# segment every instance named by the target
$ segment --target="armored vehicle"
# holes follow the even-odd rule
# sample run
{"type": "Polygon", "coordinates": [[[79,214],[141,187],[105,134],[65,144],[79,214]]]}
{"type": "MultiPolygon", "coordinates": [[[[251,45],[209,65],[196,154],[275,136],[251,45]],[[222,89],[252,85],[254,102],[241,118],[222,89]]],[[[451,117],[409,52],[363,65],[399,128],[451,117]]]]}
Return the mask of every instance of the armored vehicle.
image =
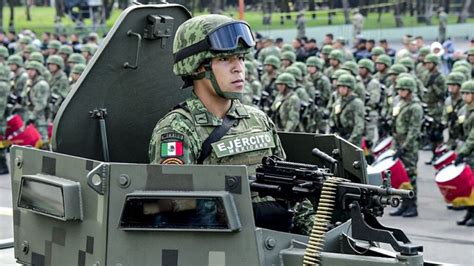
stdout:
{"type": "Polygon", "coordinates": [[[380,225],[374,217],[382,214],[384,205],[397,205],[399,198],[412,196],[411,192],[391,189],[379,179],[367,176],[362,150],[335,136],[288,133],[279,134],[288,157],[286,162],[274,157],[264,157],[255,177],[249,177],[245,166],[186,165],[148,165],[148,144],[154,125],[174,105],[189,96],[190,91],[179,89],[183,82],[172,73],[172,43],[177,27],[192,16],[183,6],[172,4],[136,4],[122,13],[60,109],[54,123],[53,152],[16,146],[11,149],[12,189],[14,221],[14,254],[19,263],[30,265],[298,265],[306,264],[339,265],[425,265],[421,246],[411,243],[402,231],[380,225]],[[313,229],[310,236],[255,227],[251,197],[253,191],[292,201],[311,199],[317,210],[313,229]],[[187,206],[182,212],[165,211],[153,216],[145,214],[143,206],[148,203],[172,206],[178,205],[187,206]],[[218,210],[211,223],[192,207],[201,201],[213,202],[218,210]],[[387,251],[379,248],[379,243],[387,243],[393,248],[387,251]]]}

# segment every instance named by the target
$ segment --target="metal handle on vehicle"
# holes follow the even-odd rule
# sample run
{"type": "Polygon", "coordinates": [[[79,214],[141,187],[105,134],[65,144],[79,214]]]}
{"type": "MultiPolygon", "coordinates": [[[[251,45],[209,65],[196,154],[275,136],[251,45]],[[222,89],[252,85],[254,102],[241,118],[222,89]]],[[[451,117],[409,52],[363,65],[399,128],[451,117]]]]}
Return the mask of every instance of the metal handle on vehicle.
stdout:
{"type": "Polygon", "coordinates": [[[138,68],[138,64],[140,52],[142,36],[138,33],[133,32],[132,30],[128,30],[127,33],[128,36],[132,35],[137,37],[137,47],[135,61],[134,65],[131,65],[129,62],[125,62],[123,66],[126,68],[136,69],[138,68]]]}

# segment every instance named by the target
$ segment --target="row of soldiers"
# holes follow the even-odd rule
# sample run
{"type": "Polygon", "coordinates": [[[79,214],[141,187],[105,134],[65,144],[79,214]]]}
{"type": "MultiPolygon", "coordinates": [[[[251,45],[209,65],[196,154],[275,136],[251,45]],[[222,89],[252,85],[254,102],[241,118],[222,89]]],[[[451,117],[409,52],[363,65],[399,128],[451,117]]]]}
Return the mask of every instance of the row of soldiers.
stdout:
{"type": "MultiPolygon", "coordinates": [[[[433,151],[433,157],[427,164],[434,160],[434,149],[443,142],[443,132],[447,127],[449,134],[449,146],[459,154],[457,163],[464,160],[474,168],[473,139],[466,145],[470,133],[472,135],[472,122],[464,123],[472,114],[472,108],[465,105],[461,95],[461,86],[468,95],[473,86],[472,77],[474,66],[474,48],[469,49],[467,59],[455,62],[451,73],[446,77],[438,70],[442,60],[436,55],[431,53],[428,47],[419,49],[416,59],[408,55],[395,61],[387,55],[382,47],[374,47],[371,58],[354,61],[351,54],[341,49],[334,49],[329,44],[323,47],[319,56],[310,56],[305,63],[298,62],[291,46],[285,44],[281,50],[273,46],[265,47],[259,54],[260,61],[250,57],[246,62],[246,81],[244,103],[254,105],[262,109],[272,118],[279,130],[315,133],[335,133],[361,148],[363,139],[369,148],[373,146],[377,140],[389,136],[394,136],[396,151],[394,158],[399,158],[404,164],[410,179],[410,184],[405,184],[403,188],[416,190],[417,164],[421,135],[433,151]],[[262,74],[257,70],[262,64],[262,74]]],[[[400,208],[390,214],[397,216],[413,217],[418,215],[416,198],[405,201],[400,208]]]]}
{"type": "MultiPolygon", "coordinates": [[[[42,51],[32,43],[29,37],[20,38],[15,54],[10,55],[6,47],[0,45],[0,110],[3,114],[0,119],[0,134],[4,136],[8,117],[17,113],[27,124],[34,124],[41,135],[42,142],[46,147],[49,143],[48,126],[54,118],[61,104],[66,97],[74,83],[78,81],[88,62],[98,47],[91,45],[84,45],[79,53],[74,53],[73,48],[67,45],[62,45],[57,41],[51,41],[48,45],[47,50],[42,51]]],[[[6,165],[5,150],[0,150],[0,173],[7,173],[8,169],[6,165]]]]}

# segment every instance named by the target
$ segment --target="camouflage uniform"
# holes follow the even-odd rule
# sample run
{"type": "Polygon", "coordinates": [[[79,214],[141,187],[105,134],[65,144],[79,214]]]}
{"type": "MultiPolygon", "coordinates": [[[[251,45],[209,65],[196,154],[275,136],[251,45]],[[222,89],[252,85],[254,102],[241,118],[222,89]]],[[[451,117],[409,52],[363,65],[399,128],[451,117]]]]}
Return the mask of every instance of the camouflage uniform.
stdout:
{"type": "MultiPolygon", "coordinates": [[[[419,99],[415,97],[409,97],[409,99],[404,99],[400,97],[400,101],[394,107],[392,112],[394,124],[393,131],[393,135],[395,142],[395,146],[397,150],[395,157],[399,157],[403,163],[410,178],[410,184],[402,184],[402,188],[414,190],[416,195],[416,190],[417,168],[419,144],[419,139],[423,116],[423,110],[419,99]]],[[[402,215],[405,217],[410,217],[417,216],[416,196],[413,200],[405,200],[400,208],[396,212],[392,212],[391,215],[402,215]]],[[[406,77],[397,80],[396,89],[399,90],[407,90],[412,92],[416,84],[412,78],[406,77]]]]}
{"type": "MultiPolygon", "coordinates": [[[[474,104],[472,103],[469,105],[465,104],[460,113],[462,114],[457,121],[462,124],[462,135],[460,139],[464,142],[458,150],[458,155],[466,161],[466,163],[470,165],[471,169],[474,169],[474,104]]],[[[461,89],[461,93],[469,93],[474,94],[474,81],[471,80],[464,83],[461,89]]]]}
{"type": "Polygon", "coordinates": [[[17,65],[18,69],[14,72],[14,76],[12,81],[11,84],[11,90],[17,95],[21,95],[22,92],[25,86],[26,82],[28,78],[27,74],[24,68],[23,67],[23,60],[20,56],[16,55],[13,55],[8,58],[7,64],[8,62],[8,65],[13,65],[13,64],[17,65]]]}
{"type": "MultiPolygon", "coordinates": [[[[0,122],[0,132],[1,136],[5,136],[6,124],[6,119],[5,115],[7,115],[6,113],[9,91],[10,93],[10,87],[9,80],[10,70],[7,65],[0,64],[0,122]]],[[[6,150],[4,145],[0,145],[0,174],[5,174],[9,172],[6,159],[6,150]]]]}
{"type": "Polygon", "coordinates": [[[332,92],[330,80],[322,74],[324,61],[322,59],[315,57],[309,57],[306,62],[306,64],[308,67],[314,67],[317,69],[315,73],[307,75],[308,80],[314,84],[316,95],[313,99],[314,101],[311,108],[311,119],[306,131],[311,133],[315,132],[326,133],[327,127],[328,125],[326,116],[329,114],[327,107],[332,92]]]}
{"type": "Polygon", "coordinates": [[[267,57],[271,55],[275,56],[278,58],[280,58],[281,54],[281,52],[279,48],[275,46],[271,45],[273,46],[269,46],[262,49],[258,55],[258,61],[263,62],[264,62],[267,57]]]}
{"type": "Polygon", "coordinates": [[[269,115],[270,115],[270,108],[277,94],[277,91],[274,83],[279,73],[278,70],[280,67],[280,61],[278,57],[271,55],[265,58],[264,65],[265,69],[267,65],[271,67],[273,71],[267,71],[263,74],[261,78],[262,87],[262,95],[260,105],[263,111],[269,115]]]}
{"type": "Polygon", "coordinates": [[[332,65],[324,71],[324,73],[327,77],[331,77],[334,73],[336,70],[340,69],[342,64],[344,61],[344,57],[343,53],[339,50],[332,50],[330,54],[329,53],[329,57],[330,61],[332,59],[339,61],[339,64],[336,66],[332,66],[332,65]]]}
{"type": "Polygon", "coordinates": [[[40,63],[34,61],[30,61],[26,66],[27,69],[35,69],[38,74],[33,80],[29,79],[28,80],[25,90],[23,92],[23,97],[27,110],[26,117],[25,121],[33,122],[36,126],[42,137],[43,142],[46,143],[48,142],[48,133],[47,129],[48,125],[47,116],[47,108],[48,100],[50,96],[50,88],[48,84],[41,75],[41,71],[42,67],[40,63]]]}
{"type": "Polygon", "coordinates": [[[376,79],[372,77],[371,73],[373,73],[374,69],[374,65],[372,61],[368,59],[363,59],[358,62],[359,68],[363,68],[367,69],[368,73],[365,78],[360,77],[365,87],[365,91],[369,94],[369,98],[366,105],[369,110],[369,120],[366,126],[366,139],[375,142],[378,137],[378,126],[379,114],[381,107],[382,96],[381,93],[381,87],[380,83],[376,79]]]}
{"type": "Polygon", "coordinates": [[[452,149],[456,149],[456,142],[460,137],[462,133],[462,125],[458,123],[458,118],[460,114],[460,111],[464,105],[460,91],[460,89],[466,78],[461,73],[453,72],[447,76],[446,83],[447,85],[451,85],[449,84],[460,86],[457,94],[450,93],[450,94],[446,99],[444,103],[442,122],[443,125],[448,128],[449,137],[448,144],[452,149]]]}
{"type": "MultiPolygon", "coordinates": [[[[364,131],[364,121],[365,111],[363,102],[353,94],[349,94],[338,98],[331,113],[331,119],[335,126],[333,131],[345,139],[359,147],[361,146],[362,138],[364,131]]],[[[348,74],[343,74],[338,79],[337,86],[347,86],[351,91],[355,86],[355,78],[348,74]]]]}
{"type": "Polygon", "coordinates": [[[378,71],[374,76],[375,80],[376,79],[387,88],[391,85],[391,82],[389,78],[388,77],[388,71],[392,64],[392,59],[388,56],[384,54],[385,55],[380,55],[375,62],[377,64],[384,64],[386,67],[385,71],[383,72],[378,71]]]}
{"type": "Polygon", "coordinates": [[[52,112],[51,117],[54,118],[59,107],[66,97],[70,90],[69,81],[67,76],[62,69],[64,68],[63,59],[57,55],[53,55],[48,58],[47,63],[50,64],[57,64],[58,68],[57,72],[52,74],[51,81],[50,79],[49,85],[51,92],[50,111],[52,112]]]}
{"type": "Polygon", "coordinates": [[[297,131],[296,130],[300,123],[300,106],[301,102],[299,98],[296,93],[291,90],[296,86],[294,77],[288,73],[284,73],[280,74],[275,82],[277,84],[285,84],[287,87],[283,93],[279,93],[275,99],[273,103],[271,108],[273,115],[273,120],[276,124],[279,130],[287,132],[297,131]]]}

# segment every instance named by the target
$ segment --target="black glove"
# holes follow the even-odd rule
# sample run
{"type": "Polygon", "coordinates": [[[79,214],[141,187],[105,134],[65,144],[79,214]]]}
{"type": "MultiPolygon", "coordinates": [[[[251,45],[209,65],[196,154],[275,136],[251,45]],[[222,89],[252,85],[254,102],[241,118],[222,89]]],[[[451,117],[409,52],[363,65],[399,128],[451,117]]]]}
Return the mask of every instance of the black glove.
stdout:
{"type": "Polygon", "coordinates": [[[455,166],[457,166],[462,163],[463,163],[464,159],[465,158],[461,155],[458,155],[454,162],[455,166]]]}
{"type": "Polygon", "coordinates": [[[403,149],[398,149],[395,154],[394,154],[392,158],[395,160],[395,159],[400,158],[403,154],[403,152],[404,154],[403,149]]]}

